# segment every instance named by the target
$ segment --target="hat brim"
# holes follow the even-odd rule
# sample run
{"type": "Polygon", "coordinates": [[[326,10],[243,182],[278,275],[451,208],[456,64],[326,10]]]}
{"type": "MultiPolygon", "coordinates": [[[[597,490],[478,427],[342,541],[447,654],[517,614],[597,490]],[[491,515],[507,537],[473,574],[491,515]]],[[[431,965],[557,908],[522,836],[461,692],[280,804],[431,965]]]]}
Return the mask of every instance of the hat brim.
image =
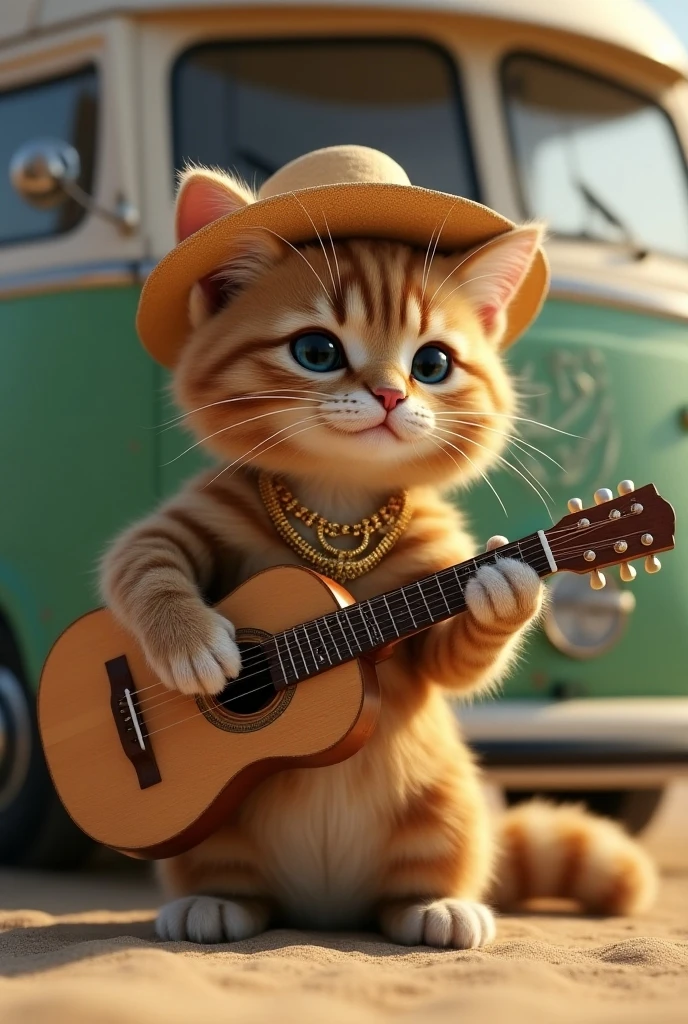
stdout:
{"type": "MultiPolygon", "coordinates": [[[[267,228],[295,245],[316,241],[316,230],[326,239],[329,231],[333,238],[374,238],[391,240],[426,249],[441,226],[442,230],[437,251],[444,254],[467,251],[514,228],[515,224],[487,207],[467,199],[415,186],[363,182],[326,185],[273,196],[212,222],[176,246],[156,265],[144,284],[137,314],[137,329],[143,345],[154,359],[170,369],[175,365],[190,331],[188,312],[189,295],[193,285],[222,265],[231,251],[232,239],[250,229],[267,228]]],[[[503,346],[514,342],[536,318],[547,295],[550,269],[543,251],[539,249],[528,273],[508,307],[503,346]]]]}

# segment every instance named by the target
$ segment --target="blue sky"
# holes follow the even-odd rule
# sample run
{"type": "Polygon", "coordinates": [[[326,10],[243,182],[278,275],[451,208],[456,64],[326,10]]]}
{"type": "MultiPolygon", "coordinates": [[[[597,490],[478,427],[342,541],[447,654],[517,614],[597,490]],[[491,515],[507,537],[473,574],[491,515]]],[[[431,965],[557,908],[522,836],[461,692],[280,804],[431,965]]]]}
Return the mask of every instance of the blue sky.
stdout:
{"type": "Polygon", "coordinates": [[[685,46],[688,46],[688,0],[649,0],[650,5],[668,21],[681,38],[685,46]]]}

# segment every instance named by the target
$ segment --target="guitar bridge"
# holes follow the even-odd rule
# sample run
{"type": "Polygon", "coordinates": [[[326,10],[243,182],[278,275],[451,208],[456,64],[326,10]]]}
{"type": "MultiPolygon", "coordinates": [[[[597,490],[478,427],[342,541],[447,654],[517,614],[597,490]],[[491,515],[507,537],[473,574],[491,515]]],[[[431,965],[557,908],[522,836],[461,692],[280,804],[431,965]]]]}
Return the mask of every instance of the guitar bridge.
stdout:
{"type": "Polygon", "coordinates": [[[122,655],[105,663],[111,689],[111,707],[123,751],[135,768],[141,790],[162,782],[150,739],[147,734],[142,713],[135,708],[136,689],[126,656],[122,655]]]}

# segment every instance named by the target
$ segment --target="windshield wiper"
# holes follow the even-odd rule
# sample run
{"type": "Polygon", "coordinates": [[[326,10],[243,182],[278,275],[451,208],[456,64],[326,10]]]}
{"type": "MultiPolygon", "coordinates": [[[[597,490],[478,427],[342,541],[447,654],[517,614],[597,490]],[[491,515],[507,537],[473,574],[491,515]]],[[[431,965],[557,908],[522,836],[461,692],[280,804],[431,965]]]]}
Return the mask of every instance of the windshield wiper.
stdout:
{"type": "Polygon", "coordinates": [[[634,234],[624,222],[596,195],[588,185],[579,178],[575,182],[577,188],[589,207],[599,213],[614,227],[620,231],[631,251],[633,258],[638,261],[645,259],[649,254],[649,250],[638,241],[634,234]]]}

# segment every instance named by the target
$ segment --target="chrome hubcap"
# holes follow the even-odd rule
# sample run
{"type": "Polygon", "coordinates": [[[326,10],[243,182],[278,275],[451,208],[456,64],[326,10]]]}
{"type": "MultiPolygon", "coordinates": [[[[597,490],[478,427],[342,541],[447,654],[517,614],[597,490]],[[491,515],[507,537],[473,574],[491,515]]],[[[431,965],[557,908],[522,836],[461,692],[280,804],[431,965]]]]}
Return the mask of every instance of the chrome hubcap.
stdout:
{"type": "Polygon", "coordinates": [[[14,673],[4,666],[0,666],[0,812],[10,805],[20,791],[28,773],[31,753],[32,737],[31,719],[26,694],[19,680],[14,673]]]}

